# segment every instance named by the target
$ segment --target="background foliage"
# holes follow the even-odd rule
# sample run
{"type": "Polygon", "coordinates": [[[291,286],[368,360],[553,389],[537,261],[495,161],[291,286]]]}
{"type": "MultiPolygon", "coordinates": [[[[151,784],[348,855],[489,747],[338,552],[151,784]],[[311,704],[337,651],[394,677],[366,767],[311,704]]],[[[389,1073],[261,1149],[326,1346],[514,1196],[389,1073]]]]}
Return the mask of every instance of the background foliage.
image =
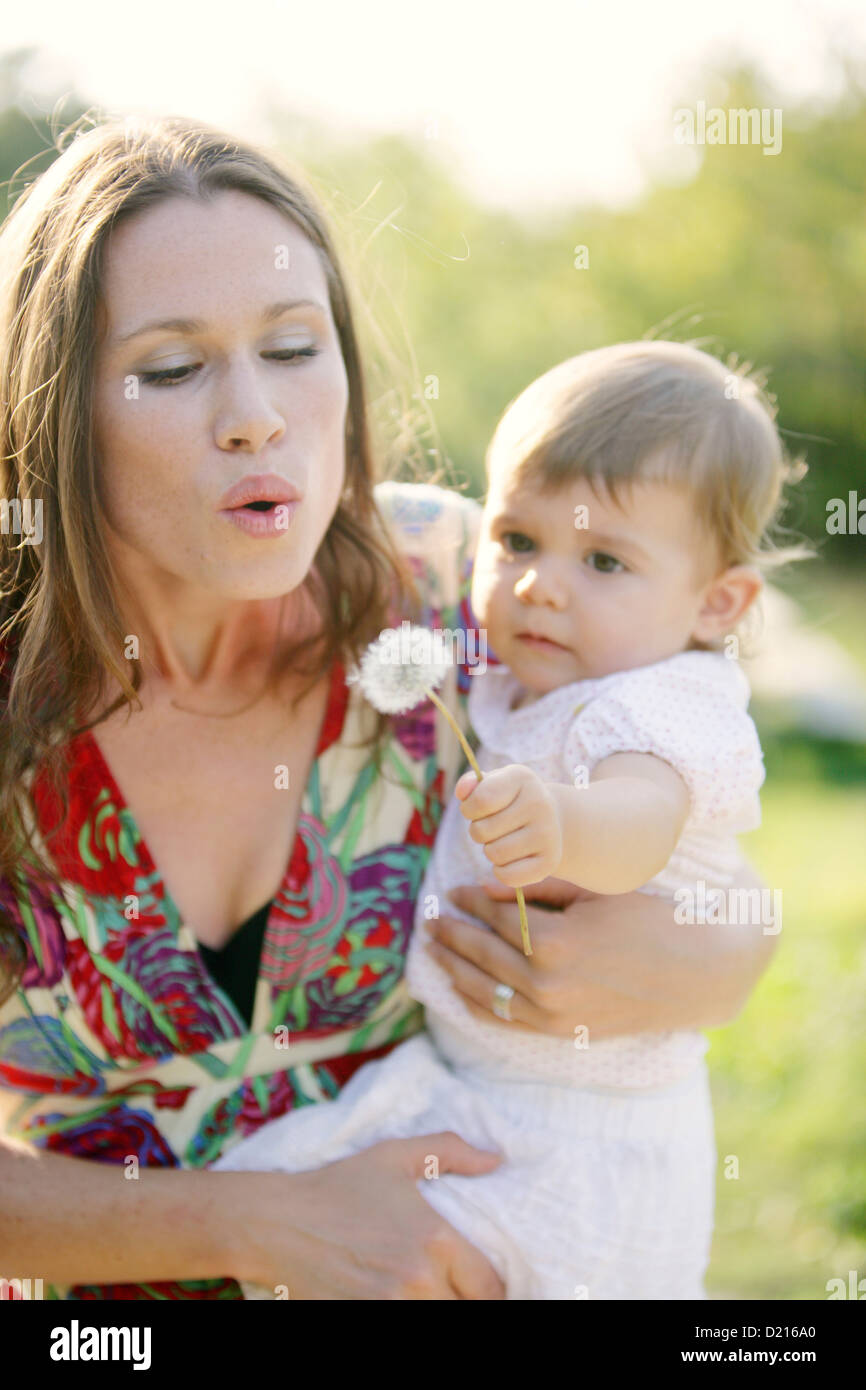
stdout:
{"type": "MultiPolygon", "coordinates": [[[[795,108],[780,101],[754,69],[736,68],[695,85],[696,96],[712,87],[716,105],[783,108],[784,143],[777,158],[749,146],[707,146],[689,167],[660,160],[641,199],[629,208],[564,207],[554,216],[520,218],[482,205],[461,182],[439,141],[390,136],[361,142],[318,128],[285,109],[271,112],[274,148],[309,171],[332,213],[357,289],[382,453],[394,467],[444,467],[447,477],[482,494],[484,449],[502,409],[531,379],[561,359],[588,348],[645,335],[702,338],[709,349],[769,368],[788,447],[810,465],[789,508],[787,523],[817,541],[821,556],[785,579],[812,625],[836,636],[866,679],[862,535],[827,536],[828,499],[866,493],[862,443],[866,424],[866,224],[864,198],[866,95],[862,74],[850,71],[843,89],[821,106],[795,108]],[[577,247],[585,247],[586,268],[575,266],[577,247]]],[[[710,1286],[715,1295],[752,1298],[824,1299],[827,1279],[866,1274],[866,1109],[861,1098],[866,1052],[863,832],[866,821],[866,757],[860,745],[819,739],[806,727],[778,733],[774,725],[765,735],[768,778],[763,798],[764,822],[745,847],[767,884],[784,890],[784,925],[776,960],[736,1023],[712,1034],[711,1060],[719,1146],[718,1217],[710,1286]],[[739,1178],[723,1176],[729,1155],[738,1157],[739,1178]]],[[[0,181],[27,166],[7,190],[10,197],[55,154],[50,126],[24,115],[26,51],[0,59],[0,181]]],[[[88,106],[72,95],[54,120],[62,128],[88,106]]]]}

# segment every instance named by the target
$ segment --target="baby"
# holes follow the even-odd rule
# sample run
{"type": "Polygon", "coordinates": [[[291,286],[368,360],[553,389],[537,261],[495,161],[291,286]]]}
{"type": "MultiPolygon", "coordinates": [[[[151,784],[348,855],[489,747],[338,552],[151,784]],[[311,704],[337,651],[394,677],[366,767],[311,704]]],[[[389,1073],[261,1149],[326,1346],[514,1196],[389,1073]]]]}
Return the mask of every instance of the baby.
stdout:
{"type": "Polygon", "coordinates": [[[533,1032],[531,1006],[507,984],[497,987],[498,1022],[469,1009],[430,949],[424,905],[445,902],[455,885],[493,876],[513,889],[553,877],[607,895],[635,890],[700,903],[707,886],[726,886],[740,862],[735,836],[760,824],[761,748],[747,709],[750,690],[737,660],[737,626],[760,594],[763,567],[798,555],[775,548],[767,535],[778,509],[787,464],[769,405],[756,382],[689,345],[640,341],[582,354],[553,368],[525,390],[502,416],[488,451],[488,488],[473,573],[471,605],[498,663],[472,680],[468,708],[484,778],[465,772],[444,814],[419,899],[406,969],[410,993],[425,1004],[428,1030],[358,1071],[333,1103],[309,1107],[264,1127],[215,1166],[303,1170],[345,1157],[383,1139],[453,1130],[471,1143],[503,1154],[501,1166],[484,1177],[438,1174],[435,1155],[419,1188],[430,1203],[489,1258],[513,1299],[701,1299],[712,1231],[715,1153],[703,1034],[694,1030],[594,1040],[578,1021],[571,1039],[533,1032]]]}

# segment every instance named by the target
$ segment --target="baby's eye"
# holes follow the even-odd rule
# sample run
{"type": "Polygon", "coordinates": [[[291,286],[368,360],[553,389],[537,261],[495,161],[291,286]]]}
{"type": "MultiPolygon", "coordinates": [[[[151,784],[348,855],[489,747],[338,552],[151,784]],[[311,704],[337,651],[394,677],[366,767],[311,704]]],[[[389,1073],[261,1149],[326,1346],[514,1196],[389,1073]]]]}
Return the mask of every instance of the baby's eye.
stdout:
{"type": "Polygon", "coordinates": [[[604,552],[591,552],[586,558],[587,563],[598,572],[603,573],[614,573],[624,570],[625,566],[616,558],[604,552]]]}
{"type": "Polygon", "coordinates": [[[533,543],[531,539],[523,533],[512,531],[502,532],[502,539],[507,548],[517,553],[526,553],[533,548],[533,543]]]}

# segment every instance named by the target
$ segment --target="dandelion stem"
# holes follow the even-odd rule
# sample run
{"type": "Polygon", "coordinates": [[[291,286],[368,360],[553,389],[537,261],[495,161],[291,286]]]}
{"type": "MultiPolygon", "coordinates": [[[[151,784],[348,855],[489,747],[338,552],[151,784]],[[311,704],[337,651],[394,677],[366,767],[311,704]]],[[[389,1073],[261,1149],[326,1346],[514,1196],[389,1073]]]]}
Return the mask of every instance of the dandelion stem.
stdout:
{"type": "Polygon", "coordinates": [[[473,752],[462,731],[449,710],[436,693],[428,688],[425,692],[426,696],[432,701],[448,721],[459,740],[472,768],[479,780],[482,780],[482,773],[473,752]]]}
{"type": "MultiPolygon", "coordinates": [[[[444,716],[457,736],[471,766],[479,781],[483,780],[483,775],[472,750],[459,726],[450,711],[433,690],[426,688],[425,694],[444,716]]],[[[524,895],[521,888],[517,886],[516,893],[519,912],[522,944],[526,956],[533,955],[526,912],[524,895]]]]}

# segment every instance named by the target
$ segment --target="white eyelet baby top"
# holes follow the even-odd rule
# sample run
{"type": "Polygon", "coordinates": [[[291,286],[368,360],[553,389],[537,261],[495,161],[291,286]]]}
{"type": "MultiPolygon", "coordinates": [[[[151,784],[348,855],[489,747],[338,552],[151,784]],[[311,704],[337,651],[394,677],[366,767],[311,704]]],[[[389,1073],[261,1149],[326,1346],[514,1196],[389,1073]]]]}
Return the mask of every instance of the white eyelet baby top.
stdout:
{"type": "MultiPolygon", "coordinates": [[[[707,931],[700,914],[712,889],[726,886],[742,860],[735,836],[760,825],[759,789],[765,776],[758,734],[747,712],[750,686],[737,663],[716,652],[689,651],[649,666],[562,686],[514,709],[515,701],[527,694],[509,668],[499,665],[473,676],[468,705],[469,718],[481,742],[477,761],[484,772],[513,763],[525,764],[546,780],[583,785],[599,761],[618,752],[652,753],[674,767],[687,785],[692,806],[679,841],[665,868],[640,888],[642,892],[668,897],[683,908],[683,933],[707,931]],[[690,894],[694,894],[694,923],[686,918],[690,894]]],[[[429,940],[424,921],[435,915],[463,916],[446,897],[453,887],[493,876],[482,847],[474,842],[454,796],[445,810],[419,899],[406,969],[410,993],[425,1004],[428,1029],[451,1064],[503,1079],[549,1080],[557,1084],[641,1088],[672,1084],[692,1070],[709,1045],[700,1031],[649,1033],[596,1041],[578,1021],[574,1041],[476,1020],[452,986],[448,976],[422,947],[429,940]]]]}

